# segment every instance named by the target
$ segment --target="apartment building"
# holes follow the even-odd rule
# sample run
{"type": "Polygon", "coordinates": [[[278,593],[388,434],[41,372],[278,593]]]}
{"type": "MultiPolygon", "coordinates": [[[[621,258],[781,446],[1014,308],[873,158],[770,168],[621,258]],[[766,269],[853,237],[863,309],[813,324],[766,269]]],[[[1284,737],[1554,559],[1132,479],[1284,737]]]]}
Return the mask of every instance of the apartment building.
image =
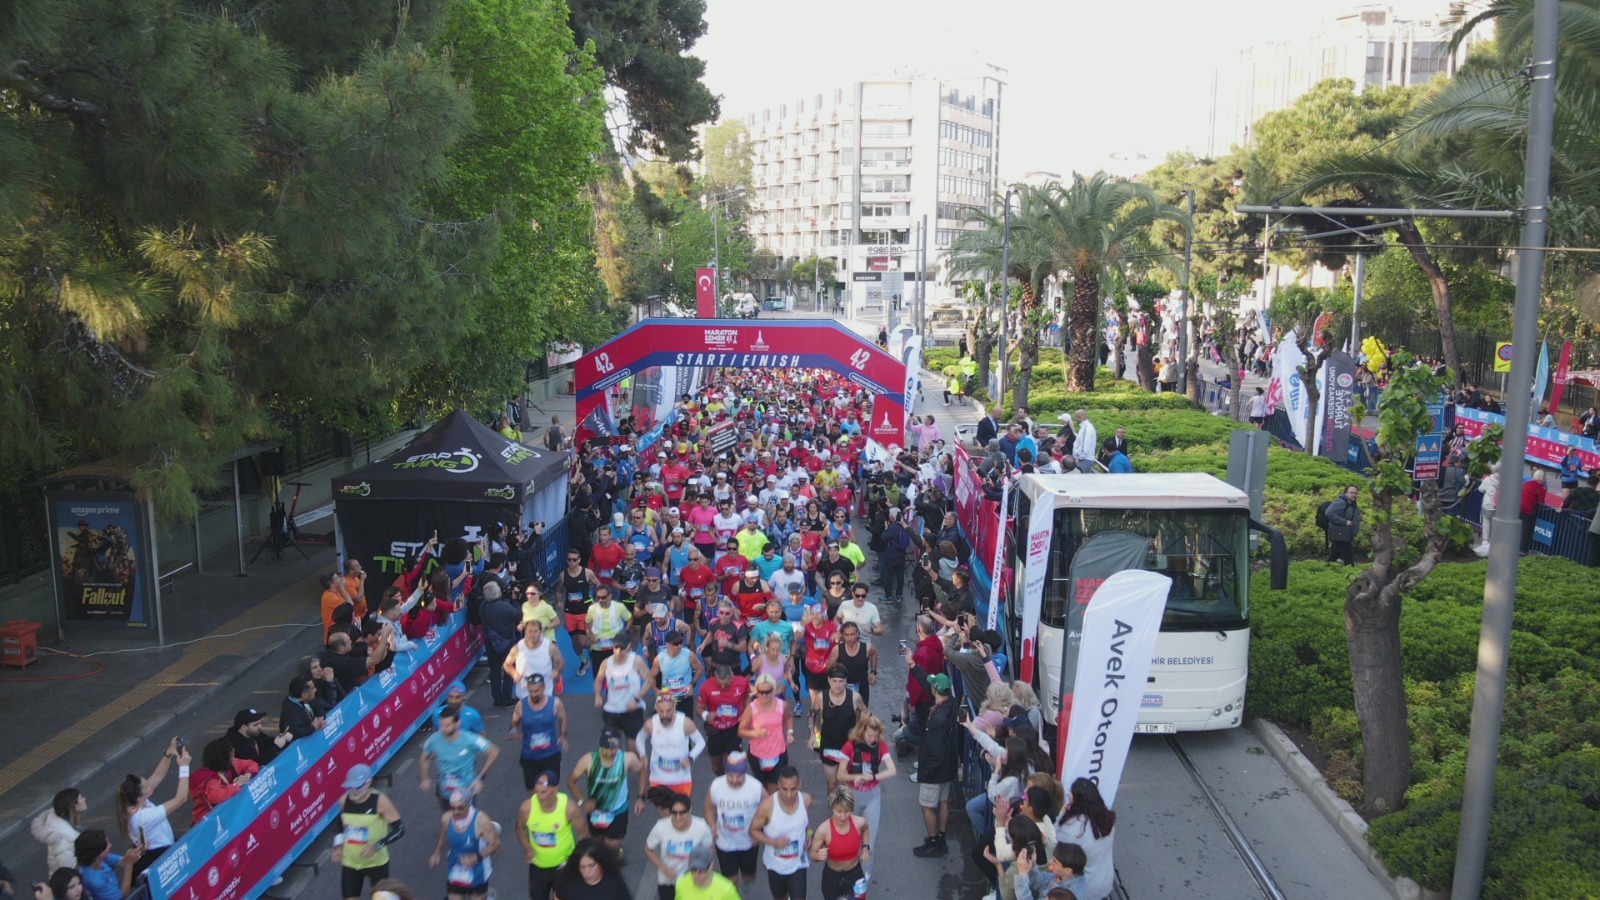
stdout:
{"type": "MultiPolygon", "coordinates": [[[[1005,69],[985,64],[935,73],[900,73],[833,88],[745,115],[753,151],[753,186],[749,227],[757,247],[775,255],[784,267],[814,256],[835,261],[836,283],[822,286],[825,301],[843,302],[853,316],[875,319],[898,294],[906,310],[921,279],[930,308],[948,300],[951,291],[940,276],[942,254],[964,227],[968,210],[988,207],[997,189],[1005,69]]],[[[797,293],[810,294],[810,285],[796,285],[797,293]]]]}
{"type": "Polygon", "coordinates": [[[1448,47],[1458,19],[1481,7],[1481,0],[1405,0],[1398,2],[1352,5],[1331,16],[1314,33],[1291,35],[1241,51],[1235,77],[1237,88],[1233,133],[1236,140],[1248,144],[1251,125],[1266,113],[1289,107],[1316,83],[1340,77],[1352,81],[1358,90],[1424,84],[1439,75],[1455,75],[1472,45],[1492,36],[1492,28],[1482,25],[1454,52],[1448,47]]]}

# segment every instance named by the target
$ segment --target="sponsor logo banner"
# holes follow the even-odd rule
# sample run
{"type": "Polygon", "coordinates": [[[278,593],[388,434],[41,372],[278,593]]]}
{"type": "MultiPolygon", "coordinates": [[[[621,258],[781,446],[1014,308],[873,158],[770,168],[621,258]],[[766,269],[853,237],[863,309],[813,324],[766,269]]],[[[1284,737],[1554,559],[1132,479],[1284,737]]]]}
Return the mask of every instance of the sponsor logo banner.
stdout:
{"type": "Polygon", "coordinates": [[[291,748],[253,778],[245,790],[217,808],[168,850],[151,869],[150,886],[154,900],[232,900],[257,896],[292,863],[338,814],[343,772],[360,762],[380,769],[433,710],[447,684],[474,664],[483,646],[478,628],[465,626],[463,613],[437,637],[419,642],[419,650],[401,654],[392,667],[366,683],[339,704],[321,731],[292,743],[291,748]]]}
{"type": "Polygon", "coordinates": [[[1061,773],[1065,785],[1082,776],[1095,782],[1108,807],[1113,805],[1141,707],[1161,705],[1161,697],[1147,697],[1144,692],[1172,579],[1157,573],[1130,569],[1111,575],[1097,588],[1084,613],[1076,670],[1076,686],[1061,773]]]}

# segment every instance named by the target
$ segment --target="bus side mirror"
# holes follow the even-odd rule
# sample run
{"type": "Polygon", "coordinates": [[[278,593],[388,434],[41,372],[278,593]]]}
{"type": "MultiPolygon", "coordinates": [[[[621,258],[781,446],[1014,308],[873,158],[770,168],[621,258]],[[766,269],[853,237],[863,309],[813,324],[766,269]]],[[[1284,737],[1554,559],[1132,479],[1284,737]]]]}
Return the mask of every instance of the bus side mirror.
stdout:
{"type": "Polygon", "coordinates": [[[1283,590],[1287,588],[1289,560],[1289,554],[1285,539],[1279,530],[1252,518],[1248,521],[1250,529],[1261,533],[1266,536],[1270,544],[1270,585],[1273,590],[1283,590]]]}

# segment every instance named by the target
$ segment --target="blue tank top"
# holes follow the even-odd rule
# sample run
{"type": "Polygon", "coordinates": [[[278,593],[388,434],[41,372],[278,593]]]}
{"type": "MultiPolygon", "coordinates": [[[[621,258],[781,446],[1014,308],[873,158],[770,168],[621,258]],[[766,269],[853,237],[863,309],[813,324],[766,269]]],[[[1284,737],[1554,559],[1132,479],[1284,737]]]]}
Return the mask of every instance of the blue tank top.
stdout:
{"type": "Polygon", "coordinates": [[[632,527],[629,540],[633,547],[637,561],[641,563],[648,563],[652,554],[649,549],[650,539],[649,527],[632,527]]]}
{"type": "Polygon", "coordinates": [[[453,819],[446,829],[448,840],[448,863],[447,882],[450,887],[475,887],[487,883],[492,872],[490,859],[481,855],[481,843],[476,833],[476,821],[480,812],[474,808],[466,821],[464,830],[458,830],[453,819]],[[461,857],[467,854],[479,855],[477,862],[471,867],[460,865],[461,857]]]}
{"type": "Polygon", "coordinates": [[[693,549],[692,545],[685,543],[682,548],[669,549],[668,554],[670,568],[667,581],[669,585],[676,587],[680,585],[680,579],[679,572],[689,564],[689,553],[693,549]]]}
{"type": "Polygon", "coordinates": [[[532,760],[549,758],[561,752],[559,741],[559,725],[556,714],[556,699],[547,697],[543,711],[533,709],[528,698],[521,699],[521,758],[532,760]]]}
{"type": "Polygon", "coordinates": [[[658,658],[661,670],[663,692],[677,700],[692,695],[694,677],[690,652],[685,649],[675,656],[664,651],[658,658]]]}

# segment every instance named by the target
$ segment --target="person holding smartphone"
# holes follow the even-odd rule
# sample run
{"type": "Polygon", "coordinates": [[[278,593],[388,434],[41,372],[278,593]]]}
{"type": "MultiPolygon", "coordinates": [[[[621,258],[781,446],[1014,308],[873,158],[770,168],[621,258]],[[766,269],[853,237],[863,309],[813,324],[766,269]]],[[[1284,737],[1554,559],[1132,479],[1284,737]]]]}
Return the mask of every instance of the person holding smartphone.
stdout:
{"type": "Polygon", "coordinates": [[[176,841],[168,816],[189,802],[190,756],[181,738],[174,738],[161,763],[148,779],[130,774],[117,789],[119,824],[124,835],[137,841],[142,850],[132,872],[135,877],[153,863],[176,841]],[[178,787],[174,796],[163,804],[152,804],[151,796],[162,781],[172,760],[178,762],[178,787]]]}

